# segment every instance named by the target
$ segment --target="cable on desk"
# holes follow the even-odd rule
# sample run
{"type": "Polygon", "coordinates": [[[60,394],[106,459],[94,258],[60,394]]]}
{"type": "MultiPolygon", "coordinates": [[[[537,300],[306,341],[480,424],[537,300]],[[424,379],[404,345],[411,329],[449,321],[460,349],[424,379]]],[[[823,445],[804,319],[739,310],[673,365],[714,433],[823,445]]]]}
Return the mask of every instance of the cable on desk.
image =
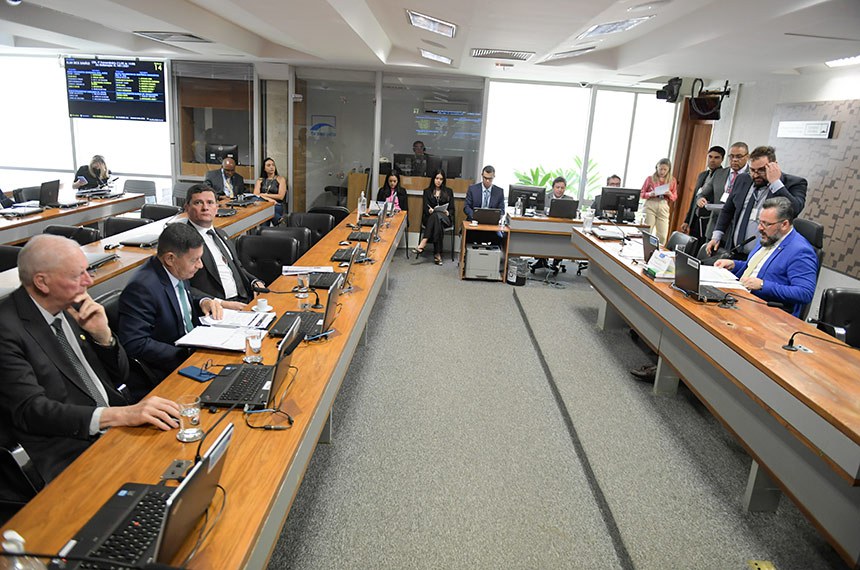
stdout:
{"type": "Polygon", "coordinates": [[[223,495],[222,505],[214,519],[211,526],[205,533],[203,532],[208,523],[209,513],[208,508],[205,514],[204,522],[199,533],[197,542],[188,555],[181,563],[181,567],[186,567],[210,533],[217,525],[226,507],[227,495],[226,489],[219,483],[216,487],[221,490],[223,495]]]}

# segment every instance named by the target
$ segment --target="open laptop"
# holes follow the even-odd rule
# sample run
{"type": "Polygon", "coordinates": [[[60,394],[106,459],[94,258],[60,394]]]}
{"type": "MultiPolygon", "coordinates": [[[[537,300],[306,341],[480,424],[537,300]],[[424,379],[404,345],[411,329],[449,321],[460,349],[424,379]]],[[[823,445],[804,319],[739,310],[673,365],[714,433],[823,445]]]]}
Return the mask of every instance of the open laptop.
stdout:
{"type": "Polygon", "coordinates": [[[234,364],[224,366],[221,372],[213,378],[200,398],[202,406],[211,406],[230,407],[234,405],[247,406],[251,408],[276,407],[276,398],[288,381],[292,353],[302,339],[299,332],[300,319],[295,318],[278,347],[278,355],[275,365],[266,365],[234,364]]]}
{"type": "MultiPolygon", "coordinates": [[[[231,423],[226,426],[199,461],[189,471],[177,487],[126,482],[75,535],[60,551],[59,556],[90,557],[114,562],[114,566],[104,563],[87,567],[142,567],[149,563],[170,564],[184,542],[194,529],[212,501],[223,470],[225,456],[235,427],[231,423]]],[[[83,562],[69,561],[63,568],[70,569],[81,568],[83,562]]],[[[60,568],[53,562],[51,568],[60,568]]]]}
{"type": "Polygon", "coordinates": [[[375,238],[379,228],[381,217],[377,218],[379,219],[374,219],[371,229],[367,232],[361,231],[354,231],[350,233],[347,239],[350,241],[368,241],[371,237],[375,238]]]}
{"type": "Polygon", "coordinates": [[[575,219],[579,206],[579,201],[571,199],[552,199],[550,205],[548,216],[551,217],[569,219],[575,219]]]}
{"type": "Polygon", "coordinates": [[[700,260],[681,251],[675,251],[675,276],[674,287],[683,291],[688,295],[693,297],[702,302],[722,302],[729,294],[713,286],[700,284],[700,260]]]}
{"type": "Polygon", "coordinates": [[[502,214],[501,210],[492,208],[475,208],[473,218],[478,224],[489,225],[498,225],[502,214]]]}
{"type": "MultiPolygon", "coordinates": [[[[361,232],[361,234],[367,242],[367,248],[363,249],[359,244],[352,248],[348,247],[336,250],[330,260],[339,262],[348,261],[352,258],[353,250],[358,249],[359,256],[357,259],[362,260],[367,259],[372,245],[375,238],[378,226],[375,224],[370,232],[361,232]]],[[[352,240],[352,235],[359,232],[353,232],[348,239],[352,240]]]]}
{"type": "Polygon", "coordinates": [[[377,215],[368,215],[362,218],[359,222],[359,226],[364,227],[371,227],[374,225],[381,225],[383,222],[386,214],[385,206],[377,211],[377,215]]]}
{"type": "Polygon", "coordinates": [[[643,230],[641,230],[643,249],[643,258],[646,263],[650,260],[654,252],[659,249],[659,239],[657,236],[643,230]]]}
{"type": "Polygon", "coordinates": [[[60,180],[53,180],[51,181],[43,182],[40,187],[39,200],[40,206],[47,207],[56,207],[59,205],[58,200],[60,185],[60,180]]]}
{"type": "Polygon", "coordinates": [[[346,271],[342,273],[338,272],[316,272],[310,273],[309,284],[310,288],[317,289],[329,289],[338,277],[343,276],[343,283],[345,287],[349,285],[349,279],[353,265],[360,251],[361,247],[354,247],[350,256],[346,271]]]}
{"type": "Polygon", "coordinates": [[[323,314],[310,311],[296,312],[285,312],[269,331],[269,335],[277,337],[286,335],[289,328],[293,326],[293,322],[297,317],[302,321],[299,330],[299,336],[303,339],[313,339],[331,330],[332,324],[338,313],[338,300],[341,287],[342,276],[338,275],[338,277],[329,289],[326,307],[323,314]]]}

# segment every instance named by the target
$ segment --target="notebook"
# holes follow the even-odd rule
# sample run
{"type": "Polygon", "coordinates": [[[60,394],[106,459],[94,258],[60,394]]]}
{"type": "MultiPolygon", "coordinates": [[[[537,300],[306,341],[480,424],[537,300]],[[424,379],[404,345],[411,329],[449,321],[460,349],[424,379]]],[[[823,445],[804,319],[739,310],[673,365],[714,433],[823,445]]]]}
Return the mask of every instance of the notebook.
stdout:
{"type": "Polygon", "coordinates": [[[283,336],[287,334],[287,329],[293,325],[293,320],[297,317],[302,320],[299,331],[300,337],[311,339],[329,331],[338,313],[338,300],[342,281],[338,277],[329,289],[326,307],[323,314],[309,311],[301,312],[285,312],[269,331],[269,336],[283,336]]]}
{"type": "MultiPolygon", "coordinates": [[[[169,564],[208,508],[214,496],[223,468],[226,454],[233,432],[233,424],[229,423],[202,457],[189,471],[177,487],[126,482],[75,535],[60,551],[59,556],[90,557],[115,561],[116,565],[140,567],[151,562],[169,564]]],[[[81,568],[83,563],[70,561],[64,566],[68,569],[81,568]]]]}
{"type": "Polygon", "coordinates": [[[675,280],[673,286],[702,302],[719,302],[724,300],[729,294],[713,286],[700,284],[700,260],[680,251],[676,251],[675,256],[675,280]]]}
{"type": "Polygon", "coordinates": [[[498,225],[502,214],[501,210],[488,208],[478,208],[474,210],[473,220],[477,220],[478,224],[494,225],[498,225]]]}
{"type": "Polygon", "coordinates": [[[113,260],[119,258],[117,254],[110,252],[103,252],[85,253],[88,264],[87,270],[91,271],[113,260]]]}
{"type": "Polygon", "coordinates": [[[58,199],[60,184],[60,180],[52,180],[54,181],[43,182],[40,187],[39,202],[40,206],[46,207],[55,207],[59,206],[58,199]]]}
{"type": "Polygon", "coordinates": [[[354,231],[350,233],[347,239],[350,241],[370,241],[375,238],[376,234],[378,231],[379,225],[375,219],[374,223],[370,231],[366,232],[362,232],[354,231]]]}

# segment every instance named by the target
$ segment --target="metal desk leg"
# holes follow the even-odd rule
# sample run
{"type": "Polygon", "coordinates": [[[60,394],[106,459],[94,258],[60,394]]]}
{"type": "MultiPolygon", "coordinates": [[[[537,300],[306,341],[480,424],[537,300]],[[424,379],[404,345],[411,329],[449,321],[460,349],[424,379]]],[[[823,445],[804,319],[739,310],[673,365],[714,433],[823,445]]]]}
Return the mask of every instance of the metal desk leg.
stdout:
{"type": "Polygon", "coordinates": [[[621,317],[614,307],[608,304],[605,299],[601,298],[599,308],[597,323],[598,329],[605,331],[620,328],[626,326],[626,322],[621,317]]]}
{"type": "Polygon", "coordinates": [[[661,355],[658,360],[653,391],[654,395],[673,395],[677,393],[679,378],[678,374],[661,355]]]}
{"type": "Polygon", "coordinates": [[[761,468],[757,462],[753,460],[751,466],[748,481],[743,500],[745,510],[749,512],[770,512],[775,511],[778,506],[782,492],[773,482],[766,472],[761,468]]]}
{"type": "Polygon", "coordinates": [[[323,429],[321,433],[319,438],[318,443],[325,444],[332,444],[332,412],[330,411],[328,416],[324,424],[323,429]]]}

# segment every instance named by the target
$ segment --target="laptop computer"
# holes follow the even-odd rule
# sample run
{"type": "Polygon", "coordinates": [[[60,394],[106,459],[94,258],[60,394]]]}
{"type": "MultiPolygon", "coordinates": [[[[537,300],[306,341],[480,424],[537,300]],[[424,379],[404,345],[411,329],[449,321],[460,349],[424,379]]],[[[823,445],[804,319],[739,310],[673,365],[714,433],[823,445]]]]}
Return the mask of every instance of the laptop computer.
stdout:
{"type": "Polygon", "coordinates": [[[309,287],[315,289],[327,289],[342,275],[344,287],[348,287],[351,270],[361,248],[354,246],[345,272],[316,272],[310,273],[309,280],[309,287]]]}
{"type": "Polygon", "coordinates": [[[579,206],[579,201],[571,199],[552,199],[550,205],[548,216],[552,217],[568,219],[575,219],[579,206]]]}
{"type": "Polygon", "coordinates": [[[379,209],[376,215],[370,215],[365,217],[359,221],[359,226],[364,227],[371,227],[374,225],[379,225],[383,223],[385,216],[385,208],[381,208],[383,209],[379,209]]]}
{"type": "Polygon", "coordinates": [[[700,260],[681,251],[676,251],[675,256],[675,276],[674,287],[683,291],[688,295],[693,297],[702,302],[722,302],[729,294],[713,286],[700,284],[700,260]]]}
{"type": "Polygon", "coordinates": [[[641,230],[643,249],[643,258],[645,262],[648,262],[653,254],[659,247],[659,239],[657,236],[643,230],[641,230]]]}
{"type": "Polygon", "coordinates": [[[56,207],[59,205],[58,200],[60,185],[60,180],[53,180],[51,181],[43,182],[40,187],[39,200],[40,206],[47,207],[56,207]]]}
{"type": "Polygon", "coordinates": [[[311,311],[297,312],[285,312],[269,331],[269,335],[274,337],[285,336],[297,317],[302,321],[299,330],[300,338],[313,339],[331,330],[331,326],[338,313],[338,300],[341,287],[341,276],[339,276],[328,290],[327,304],[323,314],[311,311]]]}
{"type": "MultiPolygon", "coordinates": [[[[371,247],[376,237],[378,225],[374,225],[372,231],[368,232],[361,232],[361,234],[367,242],[367,248],[361,248],[360,245],[356,245],[355,248],[349,248],[349,247],[336,250],[332,256],[330,261],[336,261],[341,262],[351,260],[353,249],[357,248],[359,249],[359,257],[357,258],[358,262],[363,262],[369,258],[371,247]]],[[[353,232],[348,239],[353,240],[352,235],[358,232],[353,232]]]]}
{"type": "Polygon", "coordinates": [[[501,210],[489,208],[478,208],[474,210],[473,220],[477,220],[478,224],[493,225],[498,225],[502,214],[501,210]]]}
{"type": "Polygon", "coordinates": [[[347,239],[350,241],[368,241],[372,238],[375,238],[376,234],[378,231],[379,225],[378,220],[374,220],[374,222],[369,232],[354,231],[350,233],[347,239]]]}
{"type": "Polygon", "coordinates": [[[151,248],[156,247],[160,236],[160,232],[158,233],[148,233],[136,236],[126,238],[120,241],[120,244],[125,246],[145,248],[151,248]]]}
{"type": "Polygon", "coordinates": [[[226,365],[218,375],[214,377],[200,397],[202,406],[230,407],[234,405],[255,408],[267,407],[271,409],[277,405],[276,398],[287,383],[292,353],[302,339],[299,333],[300,319],[295,318],[278,347],[278,355],[275,365],[254,365],[246,364],[226,365]]]}
{"type": "Polygon", "coordinates": [[[235,209],[231,208],[219,208],[217,211],[216,216],[219,217],[228,217],[236,215],[237,211],[235,209]]]}
{"type": "Polygon", "coordinates": [[[103,265],[115,259],[118,259],[118,254],[111,252],[96,252],[90,253],[84,252],[88,263],[87,270],[90,271],[94,270],[103,265]]]}
{"type": "MultiPolygon", "coordinates": [[[[59,557],[88,557],[107,561],[91,567],[142,567],[149,563],[170,564],[211,503],[221,476],[234,427],[232,423],[226,426],[199,461],[192,467],[178,486],[174,487],[126,482],[75,535],[59,552],[59,557]]],[[[84,562],[68,561],[63,568],[70,569],[80,568],[84,562]]],[[[51,568],[61,567],[52,562],[51,568]]]]}
{"type": "Polygon", "coordinates": [[[6,217],[20,217],[43,212],[43,208],[36,206],[17,206],[17,205],[10,208],[7,208],[0,210],[0,214],[6,217]]]}

